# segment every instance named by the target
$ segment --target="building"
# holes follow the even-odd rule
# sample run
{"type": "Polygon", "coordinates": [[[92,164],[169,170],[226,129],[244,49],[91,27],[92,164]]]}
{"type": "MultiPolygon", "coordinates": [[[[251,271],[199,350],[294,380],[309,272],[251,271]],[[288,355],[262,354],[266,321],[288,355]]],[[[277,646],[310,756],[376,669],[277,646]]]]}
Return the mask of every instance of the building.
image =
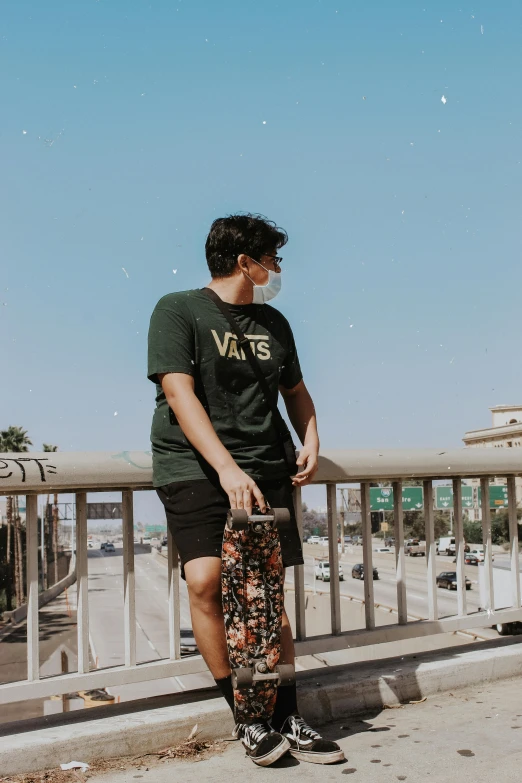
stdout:
{"type": "MultiPolygon", "coordinates": [[[[466,447],[516,448],[522,448],[522,405],[501,405],[490,408],[492,415],[492,427],[466,432],[463,438],[464,443],[466,447]]],[[[522,508],[522,478],[518,477],[516,481],[517,497],[517,505],[522,508]]],[[[495,481],[494,483],[506,483],[503,481],[495,481]]],[[[522,451],[521,453],[521,465],[522,463],[522,451]]]]}

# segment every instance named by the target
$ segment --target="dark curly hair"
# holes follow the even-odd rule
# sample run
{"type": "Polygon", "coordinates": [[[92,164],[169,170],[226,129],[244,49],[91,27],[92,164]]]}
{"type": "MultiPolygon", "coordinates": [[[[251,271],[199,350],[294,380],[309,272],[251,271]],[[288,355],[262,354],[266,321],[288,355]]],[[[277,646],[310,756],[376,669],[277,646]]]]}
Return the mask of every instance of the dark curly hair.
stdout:
{"type": "Polygon", "coordinates": [[[206,258],[212,278],[231,276],[236,266],[238,255],[245,253],[257,261],[265,254],[270,254],[284,246],[288,240],[287,233],[273,222],[261,215],[247,213],[233,215],[223,218],[218,218],[213,222],[205,244],[206,258]]]}

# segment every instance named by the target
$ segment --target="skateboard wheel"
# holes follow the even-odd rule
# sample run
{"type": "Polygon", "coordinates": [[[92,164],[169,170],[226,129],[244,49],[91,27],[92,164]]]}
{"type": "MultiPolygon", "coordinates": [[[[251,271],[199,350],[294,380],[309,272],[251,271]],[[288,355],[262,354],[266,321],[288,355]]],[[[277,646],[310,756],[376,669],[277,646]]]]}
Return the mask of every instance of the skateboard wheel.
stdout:
{"type": "Polygon", "coordinates": [[[250,668],[242,667],[244,668],[237,668],[232,670],[231,678],[232,684],[234,689],[252,686],[253,682],[253,674],[250,668]]]}
{"type": "Polygon", "coordinates": [[[293,664],[282,664],[276,667],[279,675],[279,685],[286,686],[295,684],[295,670],[293,664]]]}
{"type": "Polygon", "coordinates": [[[246,509],[230,509],[227,514],[227,518],[226,525],[228,529],[233,530],[244,530],[248,528],[248,515],[246,509]]]}
{"type": "Polygon", "coordinates": [[[290,510],[286,508],[276,508],[272,510],[273,512],[274,520],[274,524],[279,527],[284,527],[288,525],[291,521],[291,517],[290,510]]]}

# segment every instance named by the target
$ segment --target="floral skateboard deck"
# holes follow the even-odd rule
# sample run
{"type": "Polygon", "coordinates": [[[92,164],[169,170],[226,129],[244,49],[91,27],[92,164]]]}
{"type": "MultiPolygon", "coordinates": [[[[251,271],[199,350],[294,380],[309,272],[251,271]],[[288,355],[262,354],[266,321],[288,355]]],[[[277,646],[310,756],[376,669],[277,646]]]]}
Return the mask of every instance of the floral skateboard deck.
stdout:
{"type": "Polygon", "coordinates": [[[269,509],[262,515],[256,507],[250,518],[245,510],[231,510],[228,514],[224,533],[222,551],[222,590],[225,627],[234,693],[235,718],[238,723],[249,723],[269,720],[274,712],[278,684],[291,684],[295,678],[294,666],[290,665],[279,665],[282,611],[284,601],[282,556],[277,526],[289,524],[291,519],[288,509],[269,509]]]}

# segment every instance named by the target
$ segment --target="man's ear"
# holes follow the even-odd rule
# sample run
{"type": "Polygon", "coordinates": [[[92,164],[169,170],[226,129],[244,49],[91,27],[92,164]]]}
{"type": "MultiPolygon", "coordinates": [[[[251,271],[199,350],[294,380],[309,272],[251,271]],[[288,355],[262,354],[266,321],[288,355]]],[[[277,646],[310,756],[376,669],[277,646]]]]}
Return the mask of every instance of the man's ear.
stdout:
{"type": "Polygon", "coordinates": [[[239,254],[237,260],[239,268],[242,272],[244,272],[248,273],[248,263],[250,259],[246,254],[239,254]]]}

